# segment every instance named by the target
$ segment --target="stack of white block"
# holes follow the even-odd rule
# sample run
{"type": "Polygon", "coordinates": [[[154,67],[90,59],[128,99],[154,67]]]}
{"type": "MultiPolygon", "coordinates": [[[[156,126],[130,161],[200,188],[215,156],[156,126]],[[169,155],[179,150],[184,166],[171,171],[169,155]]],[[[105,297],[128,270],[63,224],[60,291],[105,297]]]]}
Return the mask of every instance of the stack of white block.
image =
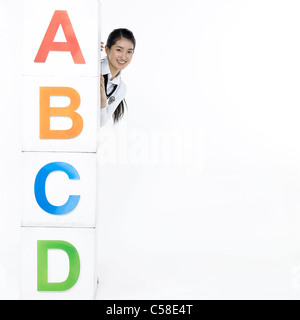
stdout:
{"type": "Polygon", "coordinates": [[[21,231],[22,247],[22,270],[21,295],[22,299],[93,299],[96,289],[95,262],[95,246],[97,170],[96,158],[97,146],[97,135],[100,125],[99,113],[100,99],[100,5],[98,0],[23,0],[23,64],[22,143],[23,159],[22,194],[23,198],[21,231]]]}

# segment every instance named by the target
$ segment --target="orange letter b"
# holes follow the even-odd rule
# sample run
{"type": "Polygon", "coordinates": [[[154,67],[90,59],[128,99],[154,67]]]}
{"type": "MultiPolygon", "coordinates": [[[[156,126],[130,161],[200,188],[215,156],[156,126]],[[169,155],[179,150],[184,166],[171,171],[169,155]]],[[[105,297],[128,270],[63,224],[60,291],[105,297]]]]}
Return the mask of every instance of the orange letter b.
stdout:
{"type": "Polygon", "coordinates": [[[64,87],[40,87],[40,139],[69,139],[74,138],[80,134],[83,128],[83,119],[78,113],[74,112],[80,105],[81,100],[79,95],[77,91],[72,88],[64,87]],[[50,117],[70,117],[73,123],[72,128],[65,130],[50,130],[50,117]],[[65,96],[70,98],[71,102],[68,107],[50,107],[50,96],[65,96]]]}

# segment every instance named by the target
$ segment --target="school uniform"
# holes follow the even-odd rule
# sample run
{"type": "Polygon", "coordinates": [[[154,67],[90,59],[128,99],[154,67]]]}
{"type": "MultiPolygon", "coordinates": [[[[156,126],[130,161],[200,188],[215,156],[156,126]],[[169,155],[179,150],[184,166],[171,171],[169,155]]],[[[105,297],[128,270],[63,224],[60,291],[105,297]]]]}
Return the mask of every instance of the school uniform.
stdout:
{"type": "Polygon", "coordinates": [[[107,104],[105,108],[100,108],[100,126],[103,126],[111,120],[114,113],[117,108],[122,101],[125,97],[127,88],[125,84],[121,79],[121,72],[111,81],[112,76],[110,72],[109,64],[107,57],[101,61],[101,72],[104,78],[107,97],[107,104]]]}

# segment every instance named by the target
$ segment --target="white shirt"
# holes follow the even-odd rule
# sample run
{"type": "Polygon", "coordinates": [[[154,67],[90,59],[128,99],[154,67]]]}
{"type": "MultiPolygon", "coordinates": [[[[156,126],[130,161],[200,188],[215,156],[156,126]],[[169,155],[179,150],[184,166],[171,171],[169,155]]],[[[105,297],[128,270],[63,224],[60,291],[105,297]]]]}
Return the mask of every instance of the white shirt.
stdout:
{"type": "Polygon", "coordinates": [[[120,103],[125,97],[127,89],[126,85],[125,84],[121,79],[121,71],[118,75],[118,76],[111,80],[112,76],[110,71],[109,64],[107,58],[106,58],[101,61],[101,71],[102,75],[108,75],[107,94],[111,93],[115,85],[117,85],[118,86],[112,96],[108,99],[106,107],[100,109],[100,125],[101,127],[105,125],[109,120],[111,120],[114,113],[120,103]],[[115,99],[113,102],[113,98],[115,99]]]}

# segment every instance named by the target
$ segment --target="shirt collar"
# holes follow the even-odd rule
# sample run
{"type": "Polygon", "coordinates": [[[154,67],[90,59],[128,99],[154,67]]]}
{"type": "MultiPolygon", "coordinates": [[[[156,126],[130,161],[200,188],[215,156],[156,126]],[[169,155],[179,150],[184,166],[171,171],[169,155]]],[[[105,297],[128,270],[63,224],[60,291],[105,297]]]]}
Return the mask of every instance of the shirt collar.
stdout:
{"type": "Polygon", "coordinates": [[[121,70],[119,73],[117,77],[115,77],[112,81],[110,80],[112,76],[110,71],[109,64],[107,57],[103,59],[101,63],[102,73],[104,75],[108,74],[108,80],[112,83],[116,85],[119,85],[121,80],[121,70]]]}

